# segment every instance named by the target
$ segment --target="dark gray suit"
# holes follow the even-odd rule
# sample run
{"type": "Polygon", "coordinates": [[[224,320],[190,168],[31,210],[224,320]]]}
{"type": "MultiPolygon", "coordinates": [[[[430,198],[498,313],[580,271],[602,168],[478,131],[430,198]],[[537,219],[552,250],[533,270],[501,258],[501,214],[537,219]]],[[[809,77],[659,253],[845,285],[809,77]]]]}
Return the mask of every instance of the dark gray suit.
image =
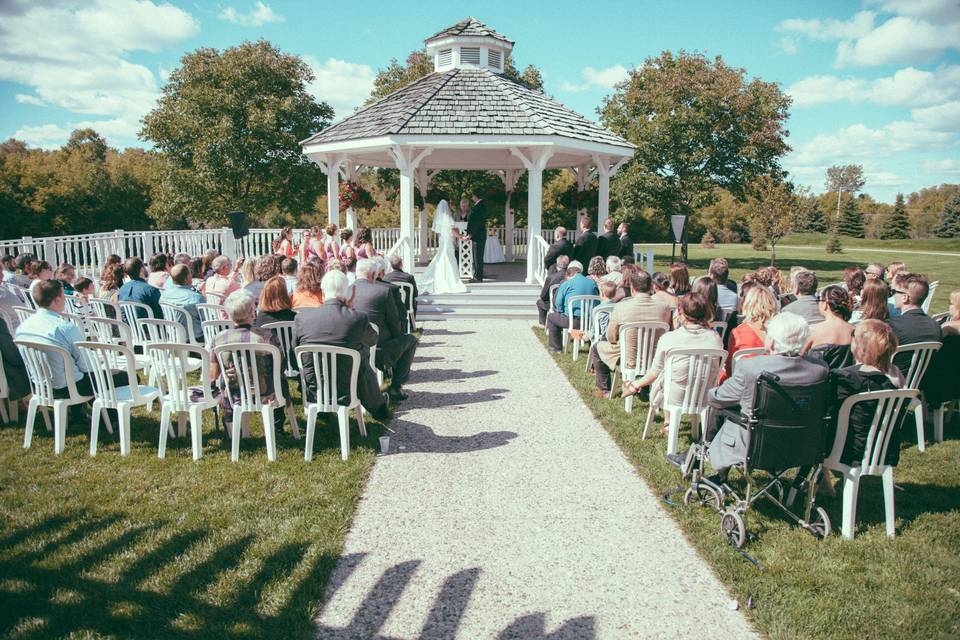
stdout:
{"type": "Polygon", "coordinates": [[[587,272],[591,258],[597,255],[598,241],[597,235],[592,231],[586,231],[577,239],[574,248],[574,259],[580,261],[583,266],[584,273],[587,272]]]}
{"type": "Polygon", "coordinates": [[[417,307],[417,301],[416,299],[419,293],[415,277],[411,274],[401,270],[393,270],[383,276],[383,281],[395,284],[398,283],[410,283],[413,287],[413,302],[414,310],[416,313],[417,307]]]}
{"type": "Polygon", "coordinates": [[[355,292],[353,303],[354,309],[365,314],[371,323],[375,324],[379,330],[379,336],[376,367],[380,369],[392,368],[391,388],[399,389],[408,379],[416,349],[417,341],[415,337],[403,332],[398,311],[391,292],[383,283],[371,282],[367,280],[357,280],[354,286],[355,292]]]}
{"type": "Polygon", "coordinates": [[[815,324],[823,321],[824,318],[819,308],[819,303],[815,295],[799,295],[796,300],[786,305],[782,309],[783,312],[789,312],[800,316],[807,320],[808,324],[815,324]]]}
{"type": "Polygon", "coordinates": [[[572,261],[574,254],[574,246],[570,241],[565,238],[550,245],[544,259],[544,268],[550,272],[554,272],[556,263],[560,255],[567,255],[572,261]]]}
{"type": "MultiPolygon", "coordinates": [[[[742,420],[745,426],[753,407],[756,381],[763,372],[769,372],[779,376],[783,385],[808,385],[823,381],[829,374],[829,370],[820,362],[797,356],[767,355],[744,359],[737,362],[732,376],[719,386],[708,391],[708,402],[711,407],[720,408],[739,406],[742,420]]],[[[744,462],[747,452],[747,429],[730,420],[726,420],[710,444],[709,455],[711,465],[719,471],[744,462]]]]}
{"type": "MultiPolygon", "coordinates": [[[[900,346],[908,345],[923,342],[942,342],[942,330],[938,323],[927,315],[920,309],[911,309],[903,312],[899,316],[888,319],[888,323],[896,336],[900,346]]],[[[894,357],[893,362],[905,376],[908,371],[912,357],[911,353],[902,353],[894,357]]]]}
{"type": "Polygon", "coordinates": [[[619,255],[620,247],[620,242],[616,232],[612,230],[599,235],[596,255],[600,255],[605,259],[612,255],[619,255]]]}
{"type": "Polygon", "coordinates": [[[487,213],[484,201],[481,199],[474,204],[469,216],[467,224],[466,233],[471,237],[474,249],[474,278],[479,281],[482,281],[484,277],[484,257],[487,229],[487,213]]]}
{"type": "Polygon", "coordinates": [[[373,281],[380,286],[385,288],[389,291],[392,298],[397,309],[402,333],[408,333],[410,329],[408,323],[407,309],[400,292],[400,288],[395,284],[380,278],[373,281]]]}
{"type": "MultiPolygon", "coordinates": [[[[320,307],[302,307],[296,315],[295,337],[297,345],[319,344],[342,347],[357,350],[361,357],[358,380],[358,395],[364,407],[377,419],[383,418],[387,410],[386,403],[369,360],[369,348],[377,344],[377,336],[365,314],[351,309],[341,299],[326,300],[320,307]]],[[[349,392],[350,369],[348,358],[337,358],[338,395],[345,400],[349,392]]],[[[302,367],[307,388],[308,399],[316,398],[317,378],[311,362],[308,358],[302,367]]]]}
{"type": "Polygon", "coordinates": [[[629,256],[630,258],[634,258],[634,244],[629,235],[625,234],[619,237],[619,246],[617,255],[622,258],[629,256]]]}
{"type": "Polygon", "coordinates": [[[550,288],[554,285],[560,285],[566,280],[566,272],[554,271],[547,276],[536,304],[538,309],[539,317],[539,322],[541,326],[545,326],[547,313],[551,311],[549,307],[549,294],[550,288]]]}

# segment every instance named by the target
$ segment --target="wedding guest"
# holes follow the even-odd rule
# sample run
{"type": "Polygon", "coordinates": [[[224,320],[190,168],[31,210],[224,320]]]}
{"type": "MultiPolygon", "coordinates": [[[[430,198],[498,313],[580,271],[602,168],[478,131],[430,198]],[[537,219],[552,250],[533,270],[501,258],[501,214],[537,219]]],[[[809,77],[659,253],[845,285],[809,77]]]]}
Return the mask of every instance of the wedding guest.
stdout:
{"type": "Polygon", "coordinates": [[[331,223],[326,226],[323,244],[327,262],[328,260],[340,260],[340,246],[337,237],[337,224],[331,223]]]}
{"type": "Polygon", "coordinates": [[[237,267],[241,276],[240,280],[241,284],[240,288],[243,288],[247,285],[257,281],[256,270],[258,259],[255,257],[251,257],[247,259],[240,258],[237,267]]]}
{"type": "Polygon", "coordinates": [[[803,353],[821,360],[831,369],[845,367],[852,363],[850,348],[854,326],[848,323],[851,313],[851,301],[849,293],[840,286],[832,285],[823,289],[818,296],[820,312],[825,320],[810,327],[810,336],[803,353]]]}
{"type": "Polygon", "coordinates": [[[690,276],[686,265],[682,263],[675,263],[670,266],[669,283],[669,293],[678,298],[687,294],[691,290],[690,276]]]}
{"type": "Polygon", "coordinates": [[[274,240],[273,252],[276,254],[286,258],[292,258],[296,253],[296,249],[293,240],[293,230],[289,227],[283,227],[277,239],[274,240]]]}
{"type": "Polygon", "coordinates": [[[889,295],[889,289],[886,283],[880,278],[870,278],[865,281],[861,294],[860,302],[852,313],[851,320],[855,322],[866,319],[874,319],[886,322],[889,317],[889,308],[888,303],[889,295]]]}
{"type": "Polygon", "coordinates": [[[231,294],[241,288],[241,274],[239,270],[233,270],[230,257],[221,255],[215,258],[212,262],[211,267],[215,273],[206,280],[204,290],[207,295],[213,294],[219,296],[224,300],[231,294]]]}
{"type": "Polygon", "coordinates": [[[73,302],[76,313],[82,317],[89,317],[94,315],[94,310],[89,303],[90,298],[94,297],[95,289],[93,281],[88,278],[81,278],[75,281],[74,285],[75,297],[73,302]]]}
{"type": "Polygon", "coordinates": [[[852,266],[844,269],[843,274],[844,286],[847,292],[850,294],[851,302],[854,307],[859,304],[862,291],[866,278],[865,272],[857,266],[852,266]]]}
{"type": "MultiPolygon", "coordinates": [[[[597,326],[601,341],[605,339],[605,332],[610,320],[610,315],[615,305],[614,299],[617,291],[617,285],[611,281],[606,280],[600,282],[598,286],[601,301],[593,310],[594,317],[597,318],[597,326]]],[[[589,331],[593,331],[592,326],[589,331]]]]}
{"type": "Polygon", "coordinates": [[[595,281],[599,287],[600,282],[604,279],[607,274],[605,259],[597,254],[590,261],[588,267],[588,277],[595,281]]]}
{"type": "MultiPolygon", "coordinates": [[[[369,355],[371,347],[378,343],[378,335],[366,314],[350,308],[351,289],[344,274],[338,271],[332,271],[324,276],[321,283],[325,303],[318,307],[305,308],[297,313],[295,334],[297,345],[323,344],[356,350],[360,355],[357,393],[364,408],[377,420],[384,421],[390,418],[386,395],[381,392],[369,355]]],[[[337,391],[341,402],[345,402],[348,397],[351,381],[351,360],[340,356],[336,361],[337,375],[337,391]]],[[[301,364],[306,387],[304,391],[307,401],[316,401],[318,375],[308,357],[301,364]]]]}
{"type": "Polygon", "coordinates": [[[16,329],[19,323],[19,319],[14,307],[22,306],[26,303],[22,296],[24,295],[17,287],[13,286],[7,287],[0,287],[0,317],[5,318],[8,323],[8,327],[12,332],[16,329]]]}
{"type": "Polygon", "coordinates": [[[172,267],[178,264],[182,264],[192,270],[193,260],[192,256],[190,254],[183,252],[179,252],[173,257],[172,261],[169,261],[169,266],[172,270],[172,267]]]}
{"type": "MultiPolygon", "coordinates": [[[[147,282],[143,279],[144,265],[140,258],[134,257],[127,260],[124,267],[127,280],[120,288],[118,294],[118,300],[136,302],[146,305],[151,309],[154,318],[159,319],[163,317],[161,307],[159,306],[160,290],[147,282]]],[[[142,309],[137,309],[137,318],[143,318],[147,316],[142,309]]]]}
{"type": "Polygon", "coordinates": [[[14,344],[11,329],[15,332],[18,327],[9,327],[4,319],[0,315],[0,359],[2,359],[3,368],[8,390],[8,400],[17,401],[30,395],[31,391],[27,371],[18,347],[14,344]]]}
{"type": "Polygon", "coordinates": [[[549,246],[544,259],[544,266],[549,274],[557,270],[556,264],[559,256],[564,255],[568,257],[568,262],[573,259],[574,253],[574,246],[567,238],[567,232],[566,228],[562,226],[558,226],[554,231],[554,242],[549,246]]]}
{"type": "Polygon", "coordinates": [[[894,261],[889,264],[886,269],[886,280],[891,283],[893,283],[896,276],[902,272],[906,272],[906,266],[904,262],[898,261],[894,261]]]}
{"type": "Polygon", "coordinates": [[[124,283],[124,267],[118,256],[109,256],[107,262],[100,273],[99,297],[110,301],[116,303],[118,299],[119,290],[124,283]],[[111,259],[116,258],[116,263],[111,259]]]}
{"type": "Polygon", "coordinates": [[[265,283],[258,302],[256,317],[253,326],[257,328],[261,327],[265,324],[276,322],[295,321],[296,313],[293,309],[293,304],[283,277],[279,276],[274,276],[265,283]]]}
{"type": "Polygon", "coordinates": [[[35,291],[37,286],[40,282],[47,281],[54,279],[54,273],[53,269],[49,263],[45,261],[33,261],[30,267],[30,275],[31,281],[29,287],[30,294],[36,299],[35,291]]]}
{"type": "Polygon", "coordinates": [[[149,267],[150,271],[147,279],[147,283],[159,289],[163,289],[166,285],[169,275],[169,270],[172,264],[168,262],[168,258],[166,254],[160,253],[156,253],[149,259],[149,267]]]}
{"type": "Polygon", "coordinates": [[[626,261],[625,257],[620,269],[620,285],[615,298],[615,302],[619,302],[624,299],[629,297],[632,295],[629,283],[629,278],[640,270],[634,263],[626,261]]]}
{"type": "Polygon", "coordinates": [[[728,357],[725,363],[725,369],[720,378],[721,382],[730,376],[732,372],[734,356],[739,350],[765,347],[766,340],[766,329],[768,322],[777,314],[777,303],[773,293],[767,288],[759,285],[743,286],[741,292],[745,291],[740,315],[742,321],[730,332],[727,345],[728,357]]]}
{"type": "Polygon", "coordinates": [[[295,310],[308,307],[318,307],[323,304],[322,281],[324,274],[324,265],[318,261],[311,261],[301,266],[298,275],[297,286],[292,298],[292,305],[295,310]]]}
{"type": "Polygon", "coordinates": [[[575,243],[574,248],[574,260],[588,265],[590,261],[597,253],[598,237],[591,229],[591,220],[589,216],[584,215],[580,217],[579,226],[580,234],[575,243]]]}
{"type": "Polygon", "coordinates": [[[885,271],[885,266],[881,263],[875,262],[867,265],[865,269],[865,276],[866,280],[883,280],[885,271]]]}
{"type": "Polygon", "coordinates": [[[546,277],[536,304],[538,310],[539,322],[540,326],[545,328],[547,315],[550,310],[550,289],[554,286],[558,286],[563,283],[567,276],[566,273],[570,260],[568,255],[562,254],[557,257],[555,265],[555,270],[546,277]]]}
{"type": "Polygon", "coordinates": [[[941,326],[943,337],[960,335],[960,290],[955,290],[950,294],[947,320],[941,326]]]}
{"type": "Polygon", "coordinates": [[[677,308],[678,298],[670,292],[670,280],[668,276],[661,272],[656,272],[652,274],[653,297],[657,300],[665,304],[673,309],[677,308]]]}
{"type": "Polygon", "coordinates": [[[796,287],[796,277],[798,273],[809,271],[807,268],[799,265],[795,265],[791,267],[788,278],[787,288],[788,290],[779,297],[779,302],[781,306],[785,306],[793,302],[798,298],[795,293],[796,287]]]}
{"type": "Polygon", "coordinates": [[[265,282],[280,273],[280,262],[283,260],[279,256],[271,254],[262,256],[257,259],[256,270],[256,280],[245,285],[244,289],[248,291],[253,295],[255,300],[258,300],[265,282]]]}
{"type": "Polygon", "coordinates": [[[405,271],[401,255],[396,254],[390,257],[391,270],[383,276],[383,280],[390,283],[406,283],[413,286],[413,297],[414,313],[416,313],[417,307],[417,297],[419,293],[414,275],[405,271]]]}
{"type": "Polygon", "coordinates": [[[292,296],[296,288],[297,282],[298,263],[293,257],[288,257],[282,260],[280,267],[281,276],[283,277],[288,291],[288,294],[292,296]]]}
{"type": "Polygon", "coordinates": [[[36,261],[35,255],[28,253],[18,255],[15,261],[16,273],[11,280],[14,284],[22,288],[28,288],[32,281],[29,274],[31,269],[32,263],[36,261]]]}
{"type": "Polygon", "coordinates": [[[204,281],[214,275],[215,271],[213,264],[214,260],[220,255],[218,251],[214,249],[210,249],[205,252],[202,257],[202,276],[204,281]]]}
{"type": "Polygon", "coordinates": [[[602,279],[612,281],[615,285],[619,286],[622,278],[622,260],[616,255],[610,255],[606,260],[605,266],[607,274],[602,279]]]}
{"type": "Polygon", "coordinates": [[[625,221],[618,226],[619,244],[619,248],[618,257],[624,258],[634,259],[634,245],[633,241],[629,235],[629,226],[625,221]]]}
{"type": "MultiPolygon", "coordinates": [[[[387,269],[387,262],[383,256],[376,256],[370,259],[374,265],[375,275],[374,282],[388,290],[392,298],[397,309],[398,317],[400,318],[401,328],[404,333],[409,333],[410,329],[407,311],[407,307],[403,300],[399,286],[384,279],[387,269]]],[[[342,268],[345,274],[347,269],[344,264],[342,268]]]]}
{"type": "Polygon", "coordinates": [[[368,259],[377,256],[378,254],[372,242],[372,233],[369,227],[362,227],[358,230],[355,243],[357,260],[364,259],[368,259]]]}
{"type": "MultiPolygon", "coordinates": [[[[191,273],[189,268],[181,264],[175,264],[170,271],[170,280],[168,284],[161,292],[159,301],[179,307],[191,318],[193,338],[197,343],[202,343],[204,339],[202,329],[202,319],[196,305],[204,303],[206,298],[191,286],[191,273]]],[[[190,330],[184,317],[181,323],[186,330],[190,330]]]]}
{"type": "Polygon", "coordinates": [[[340,257],[341,261],[346,262],[347,259],[352,258],[355,265],[356,257],[356,250],[352,243],[353,235],[353,231],[346,228],[341,230],[340,235],[341,246],[340,247],[340,257]]]}
{"type": "Polygon", "coordinates": [[[9,254],[5,254],[0,261],[2,264],[2,282],[13,282],[16,275],[15,258],[9,254]]]}
{"type": "Polygon", "coordinates": [[[816,274],[811,271],[803,271],[796,274],[794,293],[796,300],[783,307],[783,310],[801,316],[810,324],[815,324],[823,321],[816,294],[818,286],[818,280],[816,274]]]}
{"type": "MultiPolygon", "coordinates": [[[[897,338],[899,346],[903,346],[923,342],[942,342],[942,333],[939,325],[922,310],[921,305],[928,295],[929,289],[927,277],[920,274],[899,273],[898,277],[903,276],[899,281],[903,283],[903,289],[894,291],[894,304],[901,313],[896,317],[890,318],[888,322],[897,338]]],[[[912,355],[909,351],[894,356],[894,363],[903,373],[908,371],[912,355]]]]}
{"type": "Polygon", "coordinates": [[[725,312],[729,314],[735,311],[737,307],[739,299],[737,293],[737,286],[733,281],[729,279],[729,269],[727,260],[723,258],[714,258],[710,263],[708,272],[710,277],[717,286],[717,302],[720,308],[725,312]]]}
{"type": "Polygon", "coordinates": [[[55,271],[54,277],[62,283],[65,295],[75,295],[75,290],[73,284],[76,279],[76,270],[73,265],[66,263],[61,263],[55,271]]]}
{"type": "Polygon", "coordinates": [[[711,277],[707,276],[703,276],[695,280],[691,290],[692,293],[697,293],[703,296],[709,307],[708,315],[711,322],[716,321],[723,321],[726,317],[724,312],[720,307],[718,301],[718,287],[711,277]]]}
{"type": "Polygon", "coordinates": [[[618,235],[614,230],[614,222],[612,218],[607,218],[603,224],[603,232],[598,236],[597,251],[597,255],[601,257],[605,260],[612,255],[618,255],[620,248],[620,244],[618,235]]]}
{"type": "Polygon", "coordinates": [[[551,353],[559,352],[562,347],[562,331],[570,327],[572,321],[573,329],[580,329],[581,305],[574,306],[572,319],[567,317],[567,300],[573,296],[584,295],[598,295],[599,291],[595,281],[583,275],[583,266],[578,260],[570,261],[567,271],[567,278],[559,287],[554,298],[554,308],[547,316],[547,328],[549,336],[549,349],[551,353]]]}

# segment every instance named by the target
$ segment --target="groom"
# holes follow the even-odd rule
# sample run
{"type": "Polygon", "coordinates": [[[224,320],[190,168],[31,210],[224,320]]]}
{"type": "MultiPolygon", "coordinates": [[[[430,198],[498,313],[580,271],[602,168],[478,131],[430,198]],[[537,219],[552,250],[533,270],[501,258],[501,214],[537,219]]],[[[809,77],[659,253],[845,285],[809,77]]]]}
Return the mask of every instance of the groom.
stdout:
{"type": "Polygon", "coordinates": [[[482,282],[484,278],[484,253],[487,234],[486,226],[487,216],[485,204],[475,191],[471,195],[473,205],[468,220],[466,232],[472,241],[474,254],[474,282],[482,282]]]}

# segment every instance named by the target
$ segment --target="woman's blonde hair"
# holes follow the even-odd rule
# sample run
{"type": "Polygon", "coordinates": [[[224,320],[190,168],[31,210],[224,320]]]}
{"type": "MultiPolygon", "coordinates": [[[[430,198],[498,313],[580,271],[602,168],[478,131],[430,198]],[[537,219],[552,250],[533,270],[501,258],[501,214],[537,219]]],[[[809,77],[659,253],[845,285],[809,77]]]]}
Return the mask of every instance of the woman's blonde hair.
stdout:
{"type": "Polygon", "coordinates": [[[956,290],[951,293],[949,299],[955,310],[953,314],[951,314],[950,320],[955,321],[960,320],[960,290],[956,290]]]}
{"type": "Polygon", "coordinates": [[[241,274],[243,282],[246,284],[256,281],[255,271],[257,262],[256,258],[248,258],[243,263],[241,267],[241,274]]]}
{"type": "Polygon", "coordinates": [[[768,321],[777,313],[777,304],[773,293],[767,288],[763,286],[755,286],[748,291],[744,299],[741,311],[745,322],[758,322],[765,326],[768,321]]]}
{"type": "Polygon", "coordinates": [[[875,367],[885,373],[889,373],[894,353],[898,346],[898,339],[888,324],[879,320],[868,319],[858,322],[855,326],[851,348],[852,353],[857,362],[875,367]]]}

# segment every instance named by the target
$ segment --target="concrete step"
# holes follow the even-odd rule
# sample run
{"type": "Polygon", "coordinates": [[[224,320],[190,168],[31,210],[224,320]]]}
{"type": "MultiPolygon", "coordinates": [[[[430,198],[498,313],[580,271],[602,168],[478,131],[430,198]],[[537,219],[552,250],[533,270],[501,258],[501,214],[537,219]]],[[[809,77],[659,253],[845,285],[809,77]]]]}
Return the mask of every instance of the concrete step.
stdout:
{"type": "Polygon", "coordinates": [[[513,281],[498,281],[493,280],[480,283],[468,284],[468,292],[457,294],[440,294],[424,293],[418,297],[418,320],[469,319],[517,319],[527,321],[536,321],[538,317],[535,303],[540,290],[539,286],[513,281]]]}
{"type": "Polygon", "coordinates": [[[417,317],[418,322],[452,319],[512,319],[528,321],[538,321],[537,307],[531,304],[526,307],[485,307],[481,306],[471,307],[449,307],[428,305],[419,307],[417,317]]]}

